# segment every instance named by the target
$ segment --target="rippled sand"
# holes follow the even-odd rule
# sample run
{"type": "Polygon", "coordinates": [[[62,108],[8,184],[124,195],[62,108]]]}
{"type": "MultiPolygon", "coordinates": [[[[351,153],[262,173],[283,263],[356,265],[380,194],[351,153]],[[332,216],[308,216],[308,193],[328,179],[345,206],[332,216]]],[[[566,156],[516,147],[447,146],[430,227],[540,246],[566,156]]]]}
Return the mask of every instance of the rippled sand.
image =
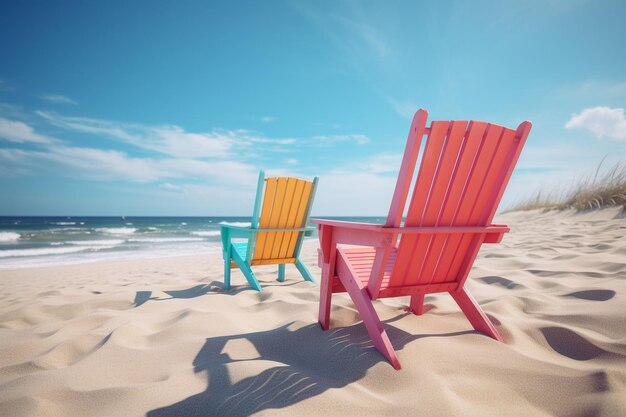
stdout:
{"type": "MultiPolygon", "coordinates": [[[[239,271],[232,275],[236,286],[230,293],[221,290],[222,260],[214,255],[117,262],[8,271],[0,271],[0,416],[84,416],[321,415],[570,416],[626,416],[626,220],[619,209],[584,214],[531,212],[506,214],[498,219],[513,228],[500,245],[484,245],[467,286],[497,326],[507,344],[499,343],[473,331],[448,294],[426,296],[425,315],[418,317],[405,312],[408,297],[375,302],[404,368],[396,372],[372,346],[347,294],[333,296],[332,329],[324,333],[317,324],[318,286],[302,281],[294,267],[288,266],[286,283],[275,282],[276,267],[257,268],[264,290],[261,294],[249,289],[239,271]]],[[[316,241],[305,244],[304,259],[317,278],[316,241]]]]}

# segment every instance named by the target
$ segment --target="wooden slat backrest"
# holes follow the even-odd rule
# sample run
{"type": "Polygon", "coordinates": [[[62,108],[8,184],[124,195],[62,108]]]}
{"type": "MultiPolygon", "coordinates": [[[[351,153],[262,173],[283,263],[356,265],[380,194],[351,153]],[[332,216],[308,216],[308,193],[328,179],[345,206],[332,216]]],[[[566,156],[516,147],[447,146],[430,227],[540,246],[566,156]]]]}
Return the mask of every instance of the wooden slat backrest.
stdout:
{"type": "MultiPolygon", "coordinates": [[[[266,187],[259,220],[258,228],[296,228],[305,227],[307,223],[311,200],[313,196],[315,183],[295,178],[280,177],[280,178],[266,178],[266,187]]],[[[299,237],[304,232],[258,232],[252,260],[263,260],[293,258],[299,237]]]]}
{"type": "MultiPolygon", "coordinates": [[[[530,129],[530,122],[522,123],[517,131],[479,121],[434,121],[428,129],[422,129],[428,136],[405,222],[405,226],[483,226],[491,223],[505,188],[530,129]]],[[[466,234],[419,234],[400,237],[396,261],[387,287],[395,287],[464,281],[478,250],[484,239],[484,235],[466,234]]],[[[415,151],[415,143],[419,147],[420,138],[412,138],[410,134],[406,149],[398,182],[387,222],[387,226],[397,226],[402,214],[397,212],[405,207],[403,201],[395,201],[406,197],[418,155],[415,151]]],[[[369,289],[375,296],[379,292],[381,281],[373,270],[369,289]]],[[[426,112],[419,110],[410,131],[414,131],[417,117],[425,126],[426,112]]]]}

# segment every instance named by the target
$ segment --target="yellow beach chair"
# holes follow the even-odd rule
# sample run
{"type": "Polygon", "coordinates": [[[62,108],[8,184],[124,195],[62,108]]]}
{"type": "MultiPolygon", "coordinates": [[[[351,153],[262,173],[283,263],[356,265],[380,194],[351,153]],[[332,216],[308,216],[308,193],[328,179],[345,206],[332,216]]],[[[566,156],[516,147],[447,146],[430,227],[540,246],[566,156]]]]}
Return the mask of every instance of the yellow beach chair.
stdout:
{"type": "Polygon", "coordinates": [[[224,289],[230,289],[230,276],[231,268],[240,268],[251,287],[258,291],[262,289],[251,267],[258,265],[278,264],[278,281],[284,281],[285,264],[295,264],[305,280],[315,282],[305,264],[298,258],[304,236],[312,233],[316,228],[307,226],[318,180],[316,176],[312,182],[291,177],[265,178],[264,171],[260,171],[253,215],[249,228],[221,223],[221,237],[223,245],[224,273],[224,289]],[[246,239],[244,242],[232,242],[236,238],[246,239]]]}

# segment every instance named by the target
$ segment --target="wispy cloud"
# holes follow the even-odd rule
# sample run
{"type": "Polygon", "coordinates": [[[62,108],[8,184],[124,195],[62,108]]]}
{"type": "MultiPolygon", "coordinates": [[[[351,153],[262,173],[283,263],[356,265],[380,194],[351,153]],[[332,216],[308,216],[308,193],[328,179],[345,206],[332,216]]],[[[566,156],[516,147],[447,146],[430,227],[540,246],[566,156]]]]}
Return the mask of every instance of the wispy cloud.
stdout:
{"type": "MultiPolygon", "coordinates": [[[[0,138],[18,144],[32,143],[42,146],[41,150],[13,148],[2,149],[0,156],[0,163],[20,172],[49,173],[100,180],[118,180],[134,182],[147,182],[175,178],[182,178],[214,181],[229,184],[239,184],[253,181],[256,174],[256,166],[241,161],[222,158],[208,160],[196,159],[200,152],[195,155],[188,155],[184,152],[170,152],[175,155],[144,157],[136,157],[117,150],[72,146],[59,140],[37,132],[33,127],[23,122],[0,118],[0,138]]],[[[126,138],[127,132],[113,130],[114,134],[126,138]]],[[[167,134],[179,134],[178,129],[161,134],[167,140],[167,134]]]]}
{"type": "Polygon", "coordinates": [[[620,141],[626,139],[626,119],[623,108],[613,108],[602,106],[585,109],[579,114],[574,114],[570,120],[565,124],[565,128],[571,129],[574,128],[583,128],[593,133],[598,139],[606,138],[620,141]]]}
{"type": "Polygon", "coordinates": [[[68,97],[62,95],[48,94],[49,95],[44,95],[40,96],[40,99],[53,103],[68,104],[77,105],[78,103],[74,100],[68,97]]]}
{"type": "Polygon", "coordinates": [[[334,16],[334,18],[339,24],[343,26],[346,31],[354,35],[356,41],[365,45],[366,47],[380,58],[385,58],[390,52],[390,48],[380,32],[363,20],[352,19],[341,16],[334,16]]]}
{"type": "Polygon", "coordinates": [[[186,189],[184,186],[170,183],[171,182],[167,182],[160,184],[159,188],[169,191],[179,192],[186,193],[186,189]]]}
{"type": "Polygon", "coordinates": [[[275,117],[271,116],[261,116],[259,120],[264,123],[269,123],[273,122],[277,120],[275,117]]]}
{"type": "MultiPolygon", "coordinates": [[[[178,126],[150,126],[133,123],[122,123],[98,119],[62,116],[56,113],[39,111],[37,115],[55,127],[60,127],[77,138],[88,134],[111,139],[128,145],[123,150],[107,148],[105,141],[97,142],[104,148],[82,146],[75,140],[62,141],[49,136],[23,121],[0,118],[0,137],[15,144],[12,148],[0,148],[0,177],[53,175],[93,181],[118,181],[124,183],[149,184],[155,195],[166,196],[170,193],[182,193],[192,201],[205,201],[216,196],[232,201],[246,201],[247,196],[242,190],[250,191],[256,183],[260,161],[264,162],[263,168],[275,175],[293,175],[303,178],[311,177],[308,173],[299,172],[302,168],[300,161],[285,151],[294,148],[298,150],[347,143],[362,145],[369,143],[369,138],[362,134],[318,135],[302,138],[269,138],[248,130],[228,130],[216,129],[208,133],[189,132],[178,126]],[[282,164],[276,161],[277,152],[285,152],[282,164]],[[240,149],[250,149],[249,155],[243,157],[240,149]],[[24,144],[37,144],[37,147],[25,147],[24,144]]],[[[333,183],[332,188],[343,194],[342,200],[350,210],[355,206],[349,201],[363,201],[370,199],[356,192],[355,184],[368,184],[374,192],[385,191],[383,185],[388,183],[387,173],[391,162],[400,158],[393,155],[382,154],[366,160],[359,168],[361,174],[345,171],[325,171],[318,168],[315,173],[333,183]]],[[[331,194],[323,193],[329,213],[335,199],[331,194]]],[[[221,207],[222,202],[210,204],[221,207]]]]}
{"type": "Polygon", "coordinates": [[[2,149],[0,156],[0,164],[13,167],[33,174],[52,173],[77,178],[84,178],[94,180],[113,180],[142,183],[174,179],[199,180],[212,181],[228,185],[245,184],[254,181],[257,171],[256,166],[236,161],[204,161],[180,158],[157,158],[133,157],[124,152],[114,150],[58,145],[51,145],[44,150],[2,149]]]}
{"type": "Polygon", "coordinates": [[[51,123],[68,130],[98,135],[122,141],[138,147],[171,156],[199,158],[208,157],[222,157],[227,156],[237,136],[231,132],[196,133],[187,132],[180,127],[172,125],[160,126],[149,126],[138,124],[123,123],[105,120],[79,117],[67,117],[48,112],[38,111],[37,113],[51,123]]]}
{"type": "Polygon", "coordinates": [[[332,43],[335,47],[354,58],[367,59],[375,58],[380,61],[389,56],[391,49],[382,32],[370,24],[356,4],[349,10],[342,14],[330,13],[324,13],[307,6],[302,3],[293,3],[294,7],[304,16],[310,20],[332,43]]]}
{"type": "Polygon", "coordinates": [[[174,125],[150,126],[133,123],[124,123],[99,119],[76,117],[68,117],[49,112],[37,111],[39,115],[54,125],[68,130],[98,135],[121,141],[140,148],[175,157],[194,158],[226,158],[231,156],[231,150],[236,146],[238,150],[245,148],[253,148],[259,145],[270,145],[275,148],[269,150],[278,152],[282,151],[281,146],[290,145],[296,143],[302,146],[328,146],[342,142],[353,142],[359,145],[369,143],[369,138],[362,134],[324,135],[317,135],[305,138],[269,138],[251,130],[241,129],[232,130],[222,129],[215,129],[210,132],[204,133],[187,132],[181,127],[174,125]]]}
{"type": "Polygon", "coordinates": [[[48,136],[36,133],[32,127],[22,122],[10,120],[4,118],[0,118],[0,139],[4,139],[11,142],[22,143],[32,143],[47,144],[55,142],[59,141],[48,136]]]}

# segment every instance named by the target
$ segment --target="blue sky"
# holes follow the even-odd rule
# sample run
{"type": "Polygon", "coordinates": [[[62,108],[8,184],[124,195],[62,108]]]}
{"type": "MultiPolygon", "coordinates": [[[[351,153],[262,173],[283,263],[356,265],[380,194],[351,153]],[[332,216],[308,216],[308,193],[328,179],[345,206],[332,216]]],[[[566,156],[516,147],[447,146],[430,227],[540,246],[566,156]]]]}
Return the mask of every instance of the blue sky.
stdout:
{"type": "Polygon", "coordinates": [[[622,1],[479,1],[385,2],[319,1],[207,2],[203,1],[1,2],[0,10],[0,215],[250,215],[259,168],[272,175],[320,176],[314,215],[386,215],[412,114],[420,107],[428,109],[432,119],[481,119],[515,128],[523,120],[532,120],[534,127],[503,201],[502,208],[542,187],[567,187],[576,178],[591,173],[606,155],[606,166],[626,158],[626,3],[622,1]]]}

